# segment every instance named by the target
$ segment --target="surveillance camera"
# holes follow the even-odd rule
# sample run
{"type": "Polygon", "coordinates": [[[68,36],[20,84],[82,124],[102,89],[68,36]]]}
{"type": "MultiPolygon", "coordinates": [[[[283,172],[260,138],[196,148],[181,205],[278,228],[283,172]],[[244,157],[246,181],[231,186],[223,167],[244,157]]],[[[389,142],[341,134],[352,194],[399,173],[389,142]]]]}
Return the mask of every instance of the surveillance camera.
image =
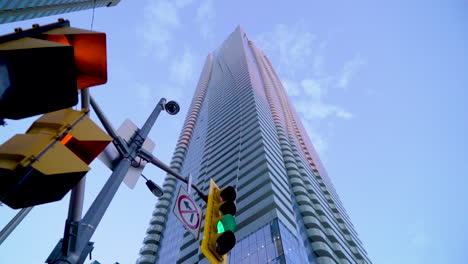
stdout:
{"type": "Polygon", "coordinates": [[[173,101],[170,101],[165,104],[165,110],[171,115],[175,115],[179,112],[180,108],[177,102],[173,101]]]}

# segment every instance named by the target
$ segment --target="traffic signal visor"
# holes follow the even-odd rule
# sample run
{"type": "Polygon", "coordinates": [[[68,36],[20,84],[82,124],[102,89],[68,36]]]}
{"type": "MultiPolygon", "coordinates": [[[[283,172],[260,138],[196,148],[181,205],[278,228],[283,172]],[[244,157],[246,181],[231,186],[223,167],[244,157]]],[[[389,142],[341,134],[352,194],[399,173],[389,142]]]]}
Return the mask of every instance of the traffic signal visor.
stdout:
{"type": "Polygon", "coordinates": [[[106,44],[106,37],[105,33],[70,27],[60,27],[43,33],[46,40],[73,46],[74,50],[76,72],[77,86],[78,89],[82,89],[103,84],[107,82],[107,67],[106,44]]]}
{"type": "Polygon", "coordinates": [[[224,232],[229,230],[233,232],[235,231],[236,227],[236,221],[234,217],[232,215],[228,214],[229,215],[226,215],[217,222],[217,233],[219,234],[224,233],[224,232]]]}

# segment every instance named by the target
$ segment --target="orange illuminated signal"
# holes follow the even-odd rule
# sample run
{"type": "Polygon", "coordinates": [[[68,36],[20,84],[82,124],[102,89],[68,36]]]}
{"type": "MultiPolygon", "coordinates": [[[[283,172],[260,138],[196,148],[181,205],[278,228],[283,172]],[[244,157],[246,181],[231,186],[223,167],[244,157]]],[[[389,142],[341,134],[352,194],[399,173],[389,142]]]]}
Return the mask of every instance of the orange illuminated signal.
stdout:
{"type": "Polygon", "coordinates": [[[66,145],[73,137],[72,135],[68,134],[66,134],[64,138],[60,141],[63,145],[66,145]]]}

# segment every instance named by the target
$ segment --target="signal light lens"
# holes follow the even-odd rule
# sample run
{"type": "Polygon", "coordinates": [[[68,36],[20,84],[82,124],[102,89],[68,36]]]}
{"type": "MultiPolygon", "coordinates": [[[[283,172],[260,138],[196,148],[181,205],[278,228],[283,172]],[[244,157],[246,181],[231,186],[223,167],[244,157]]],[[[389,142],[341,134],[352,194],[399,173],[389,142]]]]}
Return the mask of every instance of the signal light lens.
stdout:
{"type": "Polygon", "coordinates": [[[60,142],[64,145],[66,145],[73,137],[72,135],[68,134],[66,134],[60,142]]]}
{"type": "Polygon", "coordinates": [[[228,214],[218,221],[217,226],[217,233],[223,233],[226,231],[230,231],[234,232],[236,229],[236,221],[234,217],[232,215],[228,214]]]}
{"type": "Polygon", "coordinates": [[[236,240],[235,236],[233,232],[228,230],[220,235],[216,242],[216,252],[220,255],[224,255],[228,253],[235,245],[236,244],[236,240]]]}
{"type": "Polygon", "coordinates": [[[235,188],[231,186],[228,186],[221,191],[220,195],[221,201],[235,201],[237,194],[235,188]]]}
{"type": "Polygon", "coordinates": [[[223,215],[227,215],[229,214],[234,216],[236,214],[237,210],[236,205],[231,201],[226,201],[228,202],[224,202],[219,208],[219,211],[222,212],[223,215]]]}

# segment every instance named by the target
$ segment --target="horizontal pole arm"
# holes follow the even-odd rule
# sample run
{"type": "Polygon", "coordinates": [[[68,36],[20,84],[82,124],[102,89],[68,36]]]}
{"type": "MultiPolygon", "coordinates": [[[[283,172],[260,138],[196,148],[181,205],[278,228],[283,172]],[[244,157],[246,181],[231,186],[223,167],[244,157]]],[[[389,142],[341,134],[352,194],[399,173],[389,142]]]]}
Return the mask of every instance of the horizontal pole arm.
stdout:
{"type": "MultiPolygon", "coordinates": [[[[143,149],[139,149],[138,156],[154,165],[158,167],[179,180],[188,184],[188,180],[187,179],[176,172],[171,168],[155,157],[149,152],[143,149]]],[[[203,201],[207,202],[208,198],[195,184],[191,184],[191,187],[196,191],[203,201]]]]}

